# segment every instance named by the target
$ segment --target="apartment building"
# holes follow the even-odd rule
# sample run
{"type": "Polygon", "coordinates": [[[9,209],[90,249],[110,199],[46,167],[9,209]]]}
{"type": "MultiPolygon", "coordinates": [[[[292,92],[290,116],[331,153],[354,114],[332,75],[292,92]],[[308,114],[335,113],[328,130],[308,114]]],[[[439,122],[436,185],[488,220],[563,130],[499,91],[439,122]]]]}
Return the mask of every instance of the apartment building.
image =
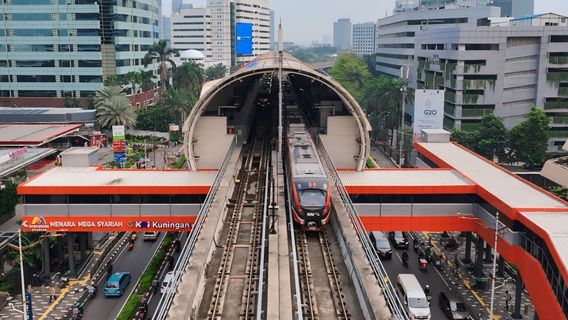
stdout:
{"type": "Polygon", "coordinates": [[[352,45],[351,41],[352,37],[352,25],[349,18],[342,18],[334,22],[333,29],[333,46],[340,50],[347,51],[352,50],[352,45]]]}

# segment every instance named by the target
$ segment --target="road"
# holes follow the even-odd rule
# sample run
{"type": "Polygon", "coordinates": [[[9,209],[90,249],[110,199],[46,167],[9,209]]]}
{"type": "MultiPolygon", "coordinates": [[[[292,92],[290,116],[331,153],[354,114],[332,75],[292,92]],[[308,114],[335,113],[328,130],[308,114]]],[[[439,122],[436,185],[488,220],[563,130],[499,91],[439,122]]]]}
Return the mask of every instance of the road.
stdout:
{"type": "Polygon", "coordinates": [[[141,237],[141,233],[136,241],[134,249],[130,252],[125,247],[116,260],[113,265],[114,272],[125,271],[131,273],[132,280],[123,296],[119,298],[108,298],[104,297],[104,285],[107,277],[103,277],[101,281],[98,285],[98,295],[88,304],[83,317],[84,320],[106,320],[115,319],[129,296],[153,255],[155,254],[165,233],[161,232],[157,241],[153,242],[144,242],[141,237]]]}
{"type": "Polygon", "coordinates": [[[441,290],[448,290],[448,287],[437,269],[432,265],[430,265],[427,271],[418,269],[418,257],[412,247],[412,242],[409,235],[410,244],[409,249],[405,251],[409,254],[409,264],[408,268],[404,267],[401,260],[403,249],[397,249],[393,248],[392,260],[382,260],[384,266],[393,284],[396,288],[395,282],[399,273],[410,273],[415,274],[420,284],[423,288],[427,285],[429,285],[432,298],[430,305],[431,315],[432,315],[431,319],[447,319],[438,305],[438,296],[441,290]]]}

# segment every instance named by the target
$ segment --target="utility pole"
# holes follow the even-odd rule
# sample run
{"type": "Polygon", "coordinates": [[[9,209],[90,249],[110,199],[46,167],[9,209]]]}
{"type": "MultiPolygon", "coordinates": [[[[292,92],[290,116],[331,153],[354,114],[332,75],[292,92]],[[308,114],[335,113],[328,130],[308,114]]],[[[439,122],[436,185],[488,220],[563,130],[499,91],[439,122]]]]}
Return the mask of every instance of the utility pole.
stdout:
{"type": "Polygon", "coordinates": [[[403,129],[404,127],[404,122],[405,104],[406,100],[407,82],[409,74],[409,65],[403,65],[400,69],[401,78],[403,85],[401,89],[402,93],[401,110],[401,122],[399,130],[400,131],[399,152],[399,167],[402,168],[402,156],[404,137],[403,129]]]}
{"type": "Polygon", "coordinates": [[[20,263],[20,269],[22,297],[22,301],[23,319],[26,320],[28,319],[28,315],[26,311],[26,294],[24,276],[23,252],[22,248],[21,233],[21,229],[19,229],[18,232],[18,239],[19,251],[20,259],[19,257],[20,263]]]}
{"type": "Polygon", "coordinates": [[[499,211],[496,212],[495,221],[495,226],[494,245],[492,273],[492,285],[491,290],[490,307],[489,320],[493,319],[494,310],[494,306],[495,284],[496,273],[497,251],[498,235],[499,229],[499,211]]]}
{"type": "Polygon", "coordinates": [[[279,81],[278,104],[278,150],[278,159],[277,163],[278,165],[277,169],[278,174],[283,172],[282,144],[283,144],[282,138],[283,132],[282,116],[283,108],[282,104],[283,102],[282,83],[283,71],[282,73],[283,61],[283,36],[281,23],[280,21],[278,32],[278,75],[279,81]]]}

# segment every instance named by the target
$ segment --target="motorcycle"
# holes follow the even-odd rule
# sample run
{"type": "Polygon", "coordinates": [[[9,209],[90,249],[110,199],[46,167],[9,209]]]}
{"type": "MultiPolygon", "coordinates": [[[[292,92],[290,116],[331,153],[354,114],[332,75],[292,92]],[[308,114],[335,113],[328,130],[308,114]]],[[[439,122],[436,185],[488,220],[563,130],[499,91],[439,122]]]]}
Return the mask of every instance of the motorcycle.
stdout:
{"type": "Polygon", "coordinates": [[[135,315],[134,319],[137,320],[142,320],[146,319],[147,313],[148,313],[148,309],[147,302],[142,300],[141,305],[136,312],[135,315]]]}
{"type": "Polygon", "coordinates": [[[402,262],[404,266],[404,267],[408,268],[408,262],[409,258],[407,253],[405,252],[403,252],[402,258],[402,262]]]}
{"type": "Polygon", "coordinates": [[[128,250],[131,251],[134,247],[134,243],[132,242],[128,242],[128,250]]]}

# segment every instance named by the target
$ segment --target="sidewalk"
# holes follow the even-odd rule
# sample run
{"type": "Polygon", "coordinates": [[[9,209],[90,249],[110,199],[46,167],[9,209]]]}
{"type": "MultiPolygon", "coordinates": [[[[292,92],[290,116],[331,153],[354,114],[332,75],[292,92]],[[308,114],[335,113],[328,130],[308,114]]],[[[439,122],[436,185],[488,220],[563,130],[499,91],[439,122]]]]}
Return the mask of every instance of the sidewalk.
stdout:
{"type": "MultiPolygon", "coordinates": [[[[467,304],[472,306],[474,310],[485,310],[484,317],[489,316],[491,292],[491,280],[484,290],[472,289],[472,273],[462,266],[459,269],[457,274],[453,263],[455,252],[462,259],[465,255],[465,239],[459,238],[464,240],[456,250],[448,250],[443,248],[440,244],[440,233],[416,233],[424,243],[428,243],[428,235],[431,236],[433,246],[441,250],[446,257],[446,263],[443,268],[438,269],[443,275],[445,279],[449,280],[452,284],[464,298],[467,304]]],[[[505,273],[504,277],[496,277],[495,286],[494,314],[501,319],[512,319],[511,315],[514,310],[515,292],[515,281],[511,276],[505,273]],[[511,296],[509,303],[509,311],[507,311],[506,304],[506,290],[511,296]]],[[[534,308],[526,291],[524,291],[521,301],[521,311],[522,319],[534,319],[534,308]]],[[[492,273],[492,263],[483,263],[483,272],[490,277],[492,273]]],[[[475,241],[472,241],[472,260],[475,260],[475,241]]],[[[452,234],[456,236],[460,233],[456,232],[452,234]]]]}
{"type": "MultiPolygon", "coordinates": [[[[42,320],[43,319],[63,319],[70,309],[86,292],[85,286],[91,279],[91,274],[94,273],[93,278],[99,278],[107,260],[112,259],[117,251],[116,247],[120,248],[125,242],[126,237],[121,238],[117,244],[112,241],[119,235],[112,235],[105,241],[104,248],[94,249],[92,260],[88,261],[88,264],[82,272],[85,276],[75,280],[70,280],[67,286],[61,290],[55,283],[57,299],[51,302],[49,300],[49,286],[31,287],[33,315],[34,319],[42,320]],[[104,250],[111,250],[108,254],[103,255],[104,250]],[[109,249],[108,246],[113,247],[109,249]],[[102,263],[98,263],[102,260],[102,263]]],[[[0,319],[20,319],[22,316],[21,312],[22,308],[21,294],[13,296],[12,302],[15,310],[8,305],[0,310],[0,319]]],[[[99,289],[99,295],[102,290],[99,289]]]]}

